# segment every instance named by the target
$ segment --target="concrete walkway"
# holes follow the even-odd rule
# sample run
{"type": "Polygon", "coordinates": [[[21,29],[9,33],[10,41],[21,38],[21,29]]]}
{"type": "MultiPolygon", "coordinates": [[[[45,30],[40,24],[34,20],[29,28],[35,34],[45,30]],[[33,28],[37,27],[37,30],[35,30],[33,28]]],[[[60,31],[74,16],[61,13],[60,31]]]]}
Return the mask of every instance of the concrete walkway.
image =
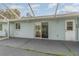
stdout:
{"type": "Polygon", "coordinates": [[[71,55],[71,56],[75,55],[79,55],[79,42],[67,42],[61,41],[57,41],[53,40],[55,41],[51,40],[42,40],[28,39],[20,39],[16,38],[18,39],[14,39],[10,38],[12,39],[1,40],[0,43],[0,45],[8,46],[16,48],[26,49],[27,50],[28,49],[33,51],[37,51],[41,52],[54,54],[63,55],[71,55]]]}

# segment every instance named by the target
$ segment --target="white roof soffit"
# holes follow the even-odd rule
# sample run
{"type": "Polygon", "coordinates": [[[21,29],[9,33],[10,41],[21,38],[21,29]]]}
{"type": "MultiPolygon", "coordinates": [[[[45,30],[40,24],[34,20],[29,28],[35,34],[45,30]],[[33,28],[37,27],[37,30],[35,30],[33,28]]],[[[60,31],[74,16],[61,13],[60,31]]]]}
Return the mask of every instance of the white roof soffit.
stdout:
{"type": "Polygon", "coordinates": [[[72,17],[79,16],[79,13],[72,13],[68,14],[61,14],[56,16],[56,17],[53,15],[44,16],[40,16],[28,17],[24,17],[18,20],[19,19],[10,20],[11,22],[18,21],[27,21],[32,20],[45,19],[54,19],[59,18],[72,17]]]}

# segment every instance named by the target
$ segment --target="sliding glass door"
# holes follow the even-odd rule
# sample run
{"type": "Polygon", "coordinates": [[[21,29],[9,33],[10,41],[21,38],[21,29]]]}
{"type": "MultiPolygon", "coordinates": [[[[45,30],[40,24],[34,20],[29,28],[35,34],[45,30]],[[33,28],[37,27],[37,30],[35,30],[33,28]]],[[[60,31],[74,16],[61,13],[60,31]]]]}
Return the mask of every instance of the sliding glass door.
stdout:
{"type": "Polygon", "coordinates": [[[35,36],[41,38],[48,38],[48,22],[39,22],[41,23],[36,23],[35,26],[35,36]]]}

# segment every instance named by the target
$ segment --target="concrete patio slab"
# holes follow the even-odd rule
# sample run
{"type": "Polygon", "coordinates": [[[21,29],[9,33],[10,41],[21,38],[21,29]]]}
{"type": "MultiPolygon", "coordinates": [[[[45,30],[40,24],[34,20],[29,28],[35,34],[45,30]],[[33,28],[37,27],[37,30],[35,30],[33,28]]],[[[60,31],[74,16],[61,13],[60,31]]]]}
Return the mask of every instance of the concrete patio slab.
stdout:
{"type": "Polygon", "coordinates": [[[21,49],[9,47],[3,46],[0,45],[0,56],[50,56],[47,54],[40,53],[29,51],[28,51],[21,49]]]}
{"type": "Polygon", "coordinates": [[[2,40],[0,41],[0,45],[3,45],[16,47],[21,47],[23,45],[25,45],[23,44],[30,41],[31,40],[23,39],[5,39],[7,40],[2,40]]]}
{"type": "Polygon", "coordinates": [[[55,40],[18,39],[17,37],[16,39],[12,39],[11,37],[10,39],[2,40],[0,41],[0,45],[4,45],[4,46],[11,46],[12,47],[22,48],[22,49],[32,49],[32,50],[41,51],[41,52],[46,52],[46,53],[55,53],[56,54],[57,53],[57,54],[63,54],[63,55],[74,55],[75,52],[75,55],[79,55],[79,42],[55,41],[55,40]],[[72,50],[73,52],[69,51],[69,49],[72,50]],[[67,48],[67,47],[69,47],[67,48]],[[68,49],[68,48],[70,48],[68,49]],[[65,45],[64,45],[65,44],[65,45]]]}
{"type": "Polygon", "coordinates": [[[74,54],[79,56],[79,42],[64,42],[64,43],[68,48],[72,50],[72,54],[73,52],[74,54]]]}
{"type": "Polygon", "coordinates": [[[31,40],[30,43],[26,44],[23,46],[22,47],[22,48],[27,49],[31,49],[40,51],[50,53],[54,53],[67,55],[71,55],[71,54],[67,49],[67,48],[62,45],[61,42],[48,40],[31,40]]]}

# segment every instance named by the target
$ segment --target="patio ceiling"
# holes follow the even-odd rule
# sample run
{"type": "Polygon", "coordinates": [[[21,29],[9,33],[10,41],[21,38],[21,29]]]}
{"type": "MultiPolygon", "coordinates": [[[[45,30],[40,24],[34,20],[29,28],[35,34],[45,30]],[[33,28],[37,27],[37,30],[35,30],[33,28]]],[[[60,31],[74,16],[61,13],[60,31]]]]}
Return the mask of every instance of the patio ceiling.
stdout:
{"type": "Polygon", "coordinates": [[[76,5],[77,6],[77,4],[74,3],[72,4],[72,3],[69,4],[69,3],[67,4],[66,2],[65,4],[62,4],[63,3],[59,4],[57,3],[57,4],[54,3],[55,4],[51,3],[51,4],[48,4],[48,3],[1,3],[0,6],[1,7],[0,10],[4,10],[5,11],[7,9],[10,10],[10,12],[8,12],[9,14],[14,14],[17,18],[21,18],[21,17],[27,17],[27,16],[45,16],[45,15],[55,15],[56,16],[57,14],[62,14],[62,13],[69,13],[70,11],[67,11],[69,6],[70,8],[69,10],[71,10],[72,13],[72,10],[73,10],[73,12],[75,12],[78,11],[79,8],[78,7],[72,8],[71,6],[73,5],[76,5]],[[18,9],[21,12],[21,17],[18,16],[16,13],[12,10],[11,9],[18,9]],[[64,12],[64,9],[67,9],[67,10],[65,10],[65,12],[64,12]],[[61,9],[61,12],[60,12],[60,9],[61,9]],[[72,10],[71,10],[72,9],[72,10]],[[74,10],[73,9],[74,9],[74,10]]]}

